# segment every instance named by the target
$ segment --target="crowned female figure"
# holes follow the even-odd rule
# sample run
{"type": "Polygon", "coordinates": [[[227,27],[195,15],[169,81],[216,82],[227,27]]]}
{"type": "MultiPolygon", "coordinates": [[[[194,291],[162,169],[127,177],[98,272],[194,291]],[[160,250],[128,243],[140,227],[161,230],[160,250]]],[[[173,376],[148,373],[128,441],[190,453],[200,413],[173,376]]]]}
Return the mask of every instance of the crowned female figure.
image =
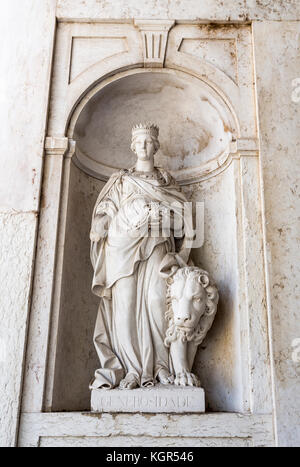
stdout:
{"type": "Polygon", "coordinates": [[[113,388],[118,386],[122,389],[151,386],[157,382],[168,384],[174,382],[168,351],[164,341],[167,325],[165,317],[166,307],[166,287],[164,271],[169,271],[176,266],[178,255],[187,263],[190,251],[187,242],[192,236],[192,225],[191,218],[183,208],[188,204],[185,196],[170,175],[164,170],[154,166],[154,155],[159,148],[158,127],[151,124],[141,124],[133,127],[131,148],[137,156],[136,166],[131,169],[120,171],[112,175],[99,195],[94,208],[90,235],[91,243],[91,259],[94,270],[92,289],[93,293],[100,297],[100,301],[94,336],[94,342],[100,362],[100,367],[95,373],[91,388],[113,388]]]}

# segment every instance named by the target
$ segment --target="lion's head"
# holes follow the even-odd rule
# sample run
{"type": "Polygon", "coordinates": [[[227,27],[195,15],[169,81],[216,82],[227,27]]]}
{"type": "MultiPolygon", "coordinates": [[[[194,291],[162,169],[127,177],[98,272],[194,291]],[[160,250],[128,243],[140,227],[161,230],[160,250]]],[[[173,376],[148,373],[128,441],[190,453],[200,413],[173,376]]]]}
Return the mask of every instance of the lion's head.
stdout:
{"type": "Polygon", "coordinates": [[[169,347],[175,340],[180,339],[184,342],[193,340],[196,345],[199,345],[204,339],[214,319],[217,310],[218,296],[217,288],[211,282],[207,272],[197,267],[187,267],[179,268],[173,276],[167,279],[167,305],[166,318],[169,322],[165,340],[165,345],[169,347]]]}

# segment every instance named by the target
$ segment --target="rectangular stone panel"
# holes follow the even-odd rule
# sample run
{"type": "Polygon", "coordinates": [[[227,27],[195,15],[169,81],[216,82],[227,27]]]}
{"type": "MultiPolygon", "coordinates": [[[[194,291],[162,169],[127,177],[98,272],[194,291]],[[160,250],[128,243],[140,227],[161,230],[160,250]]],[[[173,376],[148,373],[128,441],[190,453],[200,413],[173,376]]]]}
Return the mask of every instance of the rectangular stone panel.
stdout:
{"type": "Polygon", "coordinates": [[[179,48],[180,52],[189,54],[206,61],[210,63],[221,70],[237,84],[238,82],[237,61],[236,38],[221,38],[183,38],[179,48]]]}
{"type": "Polygon", "coordinates": [[[71,58],[69,82],[72,82],[74,79],[88,68],[98,62],[118,53],[127,51],[127,43],[125,37],[72,37],[72,51],[71,58]]]}
{"type": "Polygon", "coordinates": [[[137,412],[158,413],[178,413],[193,412],[200,413],[205,412],[205,396],[203,388],[188,387],[166,386],[159,384],[151,388],[141,388],[129,390],[114,389],[110,390],[100,389],[92,390],[91,397],[91,410],[94,412],[129,412],[133,413],[137,412]]]}

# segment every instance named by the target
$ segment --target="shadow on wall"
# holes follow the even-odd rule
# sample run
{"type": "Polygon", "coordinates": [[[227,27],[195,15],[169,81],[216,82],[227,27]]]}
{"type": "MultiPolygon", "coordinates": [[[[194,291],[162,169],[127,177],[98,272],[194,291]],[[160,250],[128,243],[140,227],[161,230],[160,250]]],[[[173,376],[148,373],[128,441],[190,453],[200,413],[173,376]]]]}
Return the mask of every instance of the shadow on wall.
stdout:
{"type": "Polygon", "coordinates": [[[98,366],[98,359],[93,343],[93,334],[99,299],[91,293],[91,287],[93,270],[90,261],[90,247],[89,234],[93,208],[100,190],[102,189],[103,182],[88,176],[71,163],[70,182],[64,257],[61,306],[55,376],[53,404],[52,411],[69,410],[67,411],[90,410],[90,392],[88,386],[95,370],[98,366]]]}

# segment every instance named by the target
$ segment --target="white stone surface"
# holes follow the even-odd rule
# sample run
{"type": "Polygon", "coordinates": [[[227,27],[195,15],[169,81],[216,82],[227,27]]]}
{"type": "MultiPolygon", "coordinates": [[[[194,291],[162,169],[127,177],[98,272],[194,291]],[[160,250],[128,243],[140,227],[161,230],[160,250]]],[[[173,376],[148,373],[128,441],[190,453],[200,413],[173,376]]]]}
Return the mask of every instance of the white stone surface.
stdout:
{"type": "MultiPolygon", "coordinates": [[[[134,161],[129,149],[124,149],[123,141],[129,141],[128,137],[131,126],[139,119],[143,122],[145,112],[148,118],[156,121],[162,129],[161,148],[157,155],[160,164],[180,181],[207,175],[222,167],[228,159],[232,139],[242,138],[247,145],[252,147],[257,135],[254,106],[254,91],[251,75],[253,69],[252,58],[251,31],[248,25],[237,27],[230,25],[215,28],[205,25],[176,25],[170,30],[165,56],[165,68],[143,68],[141,63],[147,59],[145,50],[141,46],[144,33],[130,24],[113,24],[59,23],[57,35],[57,53],[53,78],[53,87],[50,111],[49,134],[59,134],[64,131],[67,119],[72,111],[68,134],[77,141],[76,159],[77,165],[88,173],[101,179],[107,179],[116,169],[129,168],[134,161]],[[94,54],[87,68],[88,42],[87,37],[101,45],[102,55],[94,54]],[[114,44],[122,39],[126,41],[127,49],[115,54],[114,44]],[[199,55],[197,47],[205,42],[207,51],[203,56],[199,55]],[[84,70],[70,83],[73,68],[84,70]],[[81,48],[74,50],[74,44],[80,40],[81,48]],[[74,112],[74,105],[84,96],[74,112]],[[118,127],[118,138],[114,132],[114,127],[118,127]],[[123,119],[124,111],[128,119],[123,119]],[[114,145],[109,145],[113,137],[114,145]],[[160,98],[160,106],[156,105],[160,98]],[[102,123],[99,128],[99,118],[102,123]],[[72,52],[69,60],[70,48],[72,52]]],[[[147,32],[155,35],[162,26],[161,21],[153,19],[147,32]]]]}
{"type": "Polygon", "coordinates": [[[174,0],[153,0],[149,1],[143,0],[113,0],[109,1],[89,0],[58,0],[57,7],[57,16],[62,19],[91,19],[96,20],[110,18],[120,18],[124,19],[139,18],[162,18],[186,20],[219,21],[223,22],[230,21],[271,20],[289,20],[300,19],[299,3],[295,0],[246,0],[242,2],[238,2],[231,0],[224,2],[220,0],[209,1],[189,0],[188,3],[174,0]]]}
{"type": "Polygon", "coordinates": [[[160,383],[151,388],[139,388],[128,390],[116,389],[112,390],[98,389],[93,389],[91,393],[91,408],[92,412],[126,412],[133,413],[137,412],[146,413],[198,413],[205,412],[205,396],[203,388],[191,387],[178,387],[171,385],[164,386],[160,383]]]}
{"type": "Polygon", "coordinates": [[[1,399],[0,416],[0,446],[13,446],[16,442],[22,382],[26,334],[28,320],[35,249],[35,242],[39,201],[44,137],[47,117],[48,95],[55,22],[55,0],[45,0],[41,8],[41,2],[34,0],[19,1],[13,0],[1,4],[1,29],[2,37],[0,45],[1,68],[0,79],[0,115],[1,127],[0,131],[1,151],[0,194],[1,227],[0,258],[1,274],[0,287],[1,291],[0,368],[0,395],[1,399]]]}
{"type": "Polygon", "coordinates": [[[55,22],[55,6],[56,0],[45,0],[42,8],[40,2],[35,0],[26,0],[21,2],[13,0],[1,6],[1,29],[2,33],[1,48],[0,117],[1,123],[0,138],[3,149],[1,158],[0,187],[0,208],[5,209],[15,209],[21,211],[38,210],[40,188],[43,150],[48,102],[49,81],[50,79],[55,22]]]}
{"type": "Polygon", "coordinates": [[[233,445],[237,444],[246,439],[255,446],[270,446],[274,445],[272,419],[272,415],[243,415],[238,413],[198,414],[133,414],[81,413],[71,412],[67,413],[31,413],[22,415],[20,427],[19,446],[36,447],[43,443],[43,438],[48,438],[45,442],[51,443],[51,438],[55,438],[60,445],[71,446],[84,446],[88,441],[90,445],[109,445],[109,439],[112,438],[112,444],[122,438],[134,443],[141,437],[141,445],[150,438],[154,447],[162,437],[167,443],[169,439],[177,439],[178,446],[183,445],[186,438],[193,438],[196,445],[201,439],[204,444],[209,444],[210,440],[218,439],[218,443],[223,444],[227,442],[233,445]]]}
{"type": "Polygon", "coordinates": [[[296,349],[295,342],[300,336],[299,307],[298,299],[299,291],[299,193],[300,171],[299,157],[300,139],[300,104],[293,80],[300,77],[299,37],[300,31],[300,22],[282,23],[255,23],[254,28],[254,46],[256,66],[261,149],[261,170],[263,181],[263,190],[265,206],[265,226],[266,256],[269,278],[269,288],[268,301],[270,326],[272,331],[272,345],[274,364],[273,371],[276,408],[276,427],[279,446],[300,446],[300,362],[296,354],[293,360],[293,353],[296,349]]]}
{"type": "Polygon", "coordinates": [[[93,88],[95,84],[105,78],[113,77],[116,71],[131,68],[133,63],[138,69],[143,63],[143,50],[139,31],[133,24],[119,23],[114,24],[110,23],[67,23],[63,22],[57,24],[56,37],[56,54],[54,62],[52,88],[49,110],[48,135],[64,135],[68,127],[68,136],[72,137],[72,130],[67,122],[80,101],[84,106],[88,97],[87,92],[88,88],[93,88]],[[81,40],[85,38],[96,39],[101,42],[101,54],[95,54],[88,63],[85,55],[89,55],[89,41],[81,40]],[[120,42],[121,38],[127,45],[116,54],[115,42],[120,42]],[[74,68],[82,71],[76,78],[69,82],[74,68]],[[80,40],[81,48],[75,47],[75,54],[71,53],[74,40],[80,40]]]}
{"type": "Polygon", "coordinates": [[[35,234],[37,223],[37,216],[33,213],[2,213],[0,215],[0,319],[1,323],[0,330],[0,396],[1,400],[0,409],[0,446],[13,446],[16,440],[23,368],[23,358],[30,298],[32,269],[32,259],[34,254],[35,240],[35,234]]]}
{"type": "MultiPolygon", "coordinates": [[[[37,244],[35,262],[35,273],[33,282],[31,306],[31,317],[28,332],[28,339],[25,370],[23,409],[37,411],[42,410],[44,398],[43,390],[38,383],[45,378],[47,351],[48,353],[48,333],[47,324],[50,317],[45,311],[54,306],[55,300],[60,301],[60,293],[52,294],[52,286],[49,277],[54,277],[54,270],[57,280],[61,275],[58,258],[59,245],[57,246],[59,209],[61,205],[61,194],[60,189],[63,173],[67,172],[64,162],[64,155],[68,147],[68,140],[59,138],[45,141],[48,148],[45,153],[45,157],[39,221],[39,230],[37,238],[37,244]]],[[[52,324],[56,318],[55,312],[52,310],[52,324]]],[[[64,229],[62,224],[59,229],[64,229]]]]}

